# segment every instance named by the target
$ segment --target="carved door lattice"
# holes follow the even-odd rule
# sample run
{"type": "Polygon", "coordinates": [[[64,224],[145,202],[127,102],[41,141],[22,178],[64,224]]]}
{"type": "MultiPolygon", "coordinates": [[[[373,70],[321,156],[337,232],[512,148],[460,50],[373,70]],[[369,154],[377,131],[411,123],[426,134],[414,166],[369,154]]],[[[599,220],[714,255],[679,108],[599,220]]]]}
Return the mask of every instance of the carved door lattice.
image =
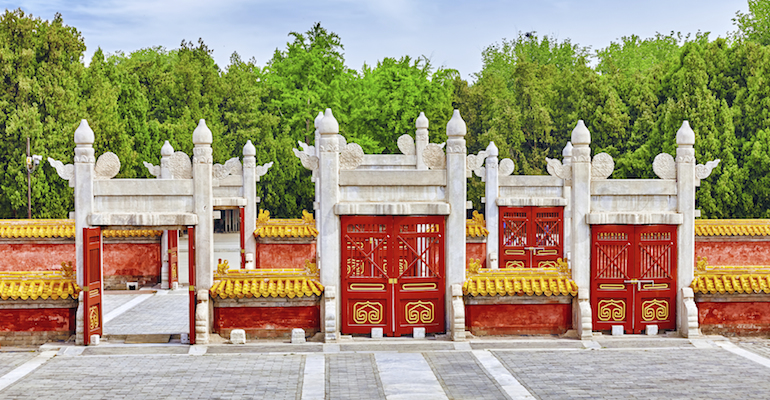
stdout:
{"type": "Polygon", "coordinates": [[[558,266],[557,259],[563,257],[563,207],[502,207],[500,211],[500,268],[553,268],[558,266]]]}
{"type": "Polygon", "coordinates": [[[666,225],[636,226],[616,225],[604,225],[592,227],[591,300],[595,330],[609,330],[614,325],[623,325],[626,332],[640,333],[644,331],[647,325],[658,325],[658,329],[675,329],[676,285],[676,226],[666,225]]]}
{"type": "Polygon", "coordinates": [[[342,216],[341,220],[342,230],[342,300],[342,333],[370,333],[372,328],[381,327],[387,336],[398,336],[412,333],[413,327],[425,327],[427,332],[443,332],[444,326],[444,217],[434,217],[342,216]]]}

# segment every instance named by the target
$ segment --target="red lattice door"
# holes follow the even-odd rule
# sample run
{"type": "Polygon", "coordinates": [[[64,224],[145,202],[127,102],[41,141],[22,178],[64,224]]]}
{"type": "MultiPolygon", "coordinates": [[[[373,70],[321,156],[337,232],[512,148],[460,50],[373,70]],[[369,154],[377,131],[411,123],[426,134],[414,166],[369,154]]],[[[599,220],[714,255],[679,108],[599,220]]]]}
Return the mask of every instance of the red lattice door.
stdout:
{"type": "Polygon", "coordinates": [[[83,228],[83,260],[85,284],[83,289],[84,333],[84,345],[90,344],[91,335],[103,336],[102,287],[102,261],[101,228],[83,228]]]}
{"type": "Polygon", "coordinates": [[[669,225],[637,226],[624,225],[598,225],[592,227],[591,296],[594,330],[610,330],[613,325],[623,325],[625,331],[631,333],[642,333],[648,325],[658,325],[658,329],[675,329],[676,271],[676,227],[669,225]]]}
{"type": "Polygon", "coordinates": [[[556,267],[558,258],[563,257],[563,207],[505,207],[500,209],[500,225],[501,229],[500,242],[500,268],[535,268],[556,267]]]}
{"type": "Polygon", "coordinates": [[[342,332],[368,334],[372,328],[381,327],[385,335],[398,336],[411,333],[414,327],[425,327],[427,332],[444,332],[444,266],[443,255],[444,217],[404,217],[342,216],[341,220],[342,230],[342,246],[341,269],[343,289],[341,293],[342,311],[342,332]]]}

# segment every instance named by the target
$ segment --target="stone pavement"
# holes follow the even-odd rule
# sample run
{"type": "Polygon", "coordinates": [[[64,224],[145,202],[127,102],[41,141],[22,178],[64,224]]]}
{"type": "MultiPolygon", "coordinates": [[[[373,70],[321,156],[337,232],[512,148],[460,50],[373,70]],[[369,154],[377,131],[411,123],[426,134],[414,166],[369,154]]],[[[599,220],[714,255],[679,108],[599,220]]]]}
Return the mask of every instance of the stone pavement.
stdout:
{"type": "Polygon", "coordinates": [[[411,340],[403,339],[376,340],[364,338],[347,339],[337,344],[308,343],[303,344],[257,341],[238,346],[227,344],[205,346],[104,344],[87,348],[68,345],[43,345],[38,352],[0,352],[0,399],[74,398],[87,399],[243,399],[521,399],[627,399],[702,399],[765,398],[770,390],[770,360],[752,351],[758,341],[767,344],[768,339],[730,340],[720,337],[688,340],[679,338],[626,336],[585,341],[551,338],[480,339],[469,342],[449,342],[438,339],[411,340]],[[34,362],[27,373],[13,373],[34,362]]]}
{"type": "Polygon", "coordinates": [[[105,337],[125,335],[156,334],[165,334],[176,335],[189,332],[189,293],[186,287],[181,287],[176,290],[143,290],[138,293],[131,291],[119,291],[107,292],[103,298],[104,306],[104,333],[105,337]]]}

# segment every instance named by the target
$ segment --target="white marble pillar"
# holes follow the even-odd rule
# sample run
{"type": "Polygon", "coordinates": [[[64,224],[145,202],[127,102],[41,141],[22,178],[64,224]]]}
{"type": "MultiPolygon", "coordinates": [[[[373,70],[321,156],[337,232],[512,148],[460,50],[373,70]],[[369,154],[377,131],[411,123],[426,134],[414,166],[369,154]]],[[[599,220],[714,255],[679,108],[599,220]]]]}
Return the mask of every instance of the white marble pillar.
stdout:
{"type": "MultiPolygon", "coordinates": [[[[88,218],[93,208],[93,187],[95,156],[93,145],[95,138],[94,133],[84,118],[74,133],[75,150],[74,161],[74,189],[75,211],[76,273],[77,285],[82,288],[86,285],[84,266],[84,246],[83,229],[89,227],[88,218]]],[[[76,344],[80,345],[84,344],[84,338],[83,301],[85,294],[82,290],[79,296],[79,303],[76,318],[76,344]]]]}
{"type": "Polygon", "coordinates": [[[427,170],[428,168],[424,161],[423,153],[428,144],[429,138],[428,127],[429,129],[429,122],[427,118],[424,114],[425,113],[421,111],[416,121],[415,145],[416,147],[416,170],[427,170]]]}
{"type": "Polygon", "coordinates": [[[256,225],[258,209],[258,201],[256,187],[256,182],[260,181],[256,173],[256,148],[249,139],[243,148],[243,195],[246,200],[246,205],[244,208],[244,219],[242,228],[245,236],[245,248],[244,250],[246,254],[252,254],[252,259],[254,259],[256,252],[256,240],[254,233],[256,229],[256,225]]]}
{"type": "MultiPolygon", "coordinates": [[[[319,217],[318,209],[320,204],[321,182],[319,167],[312,171],[312,180],[314,183],[314,195],[313,210],[315,221],[316,229],[319,233],[321,229],[322,220],[319,217]]],[[[323,112],[319,112],[314,121],[315,132],[314,145],[315,156],[320,160],[321,137],[319,128],[324,116],[323,112]]],[[[320,236],[316,238],[316,260],[317,264],[321,258],[320,253],[320,245],[321,239],[320,236]]]]}
{"type": "Polygon", "coordinates": [[[213,136],[211,131],[206,125],[202,118],[193,133],[193,169],[194,191],[194,209],[198,219],[198,223],[195,233],[195,250],[196,276],[195,289],[198,294],[198,303],[196,307],[196,344],[208,344],[213,311],[210,305],[208,291],[213,283],[213,273],[215,266],[213,248],[213,201],[212,178],[213,161],[212,148],[213,136]]]}
{"type": "MultiPolygon", "coordinates": [[[[455,309],[451,300],[452,286],[457,284],[462,285],[465,279],[466,255],[466,207],[467,193],[466,160],[467,153],[465,137],[466,125],[460,115],[459,110],[455,110],[446,128],[448,138],[446,147],[447,151],[446,155],[447,181],[446,195],[450,208],[450,213],[447,217],[445,232],[446,293],[445,308],[450,311],[446,316],[446,326],[450,329],[460,325],[457,321],[464,310],[455,309]]],[[[451,330],[451,340],[465,340],[465,331],[451,330]]]]}
{"type": "Polygon", "coordinates": [[[571,238],[572,276],[579,289],[577,303],[573,302],[574,318],[574,324],[581,339],[587,339],[592,337],[592,326],[590,302],[590,268],[591,246],[591,230],[586,220],[586,216],[590,213],[591,151],[589,145],[591,141],[590,134],[583,121],[579,120],[572,133],[571,140],[573,145],[572,156],[572,177],[571,204],[572,221],[571,238]]]}
{"type": "Polygon", "coordinates": [[[339,164],[340,142],[338,137],[339,125],[331,110],[327,108],[318,128],[320,134],[319,173],[320,178],[319,205],[317,220],[322,221],[317,248],[323,256],[318,258],[321,282],[326,288],[322,310],[322,320],[325,342],[335,341],[339,338],[340,322],[339,324],[340,305],[337,299],[336,293],[341,281],[340,272],[340,257],[341,245],[340,218],[334,213],[334,208],[339,199],[339,164]]]}
{"type": "MultiPolygon", "coordinates": [[[[162,268],[161,271],[161,289],[170,289],[171,287],[169,283],[169,264],[168,241],[169,231],[164,229],[161,239],[162,268]]],[[[161,149],[160,172],[158,179],[171,179],[172,177],[169,167],[170,159],[174,152],[173,148],[168,141],[165,142],[161,149]]]]}
{"type": "MultiPolygon", "coordinates": [[[[564,260],[569,262],[571,259],[571,237],[572,215],[571,192],[572,179],[571,181],[571,174],[569,179],[564,179],[563,188],[563,196],[567,201],[564,211],[563,232],[563,238],[564,260]]],[[[572,153],[573,147],[571,142],[567,142],[562,152],[563,160],[563,164],[565,168],[571,168],[572,164],[572,153]]]]}
{"type": "Polygon", "coordinates": [[[693,146],[695,142],[695,135],[688,122],[684,121],[676,135],[677,146],[676,155],[677,175],[678,211],[683,217],[683,223],[677,228],[677,308],[677,329],[683,337],[699,336],[697,320],[688,318],[688,310],[685,303],[685,296],[682,289],[689,288],[694,276],[694,267],[695,261],[694,257],[695,241],[694,234],[695,190],[695,154],[693,146]]]}
{"type": "Polygon", "coordinates": [[[499,167],[498,157],[499,151],[494,142],[490,142],[486,149],[487,155],[485,163],[485,214],[486,226],[489,233],[487,237],[486,247],[487,267],[497,269],[499,260],[499,243],[500,239],[499,226],[499,209],[497,203],[497,199],[499,195],[499,167]]]}

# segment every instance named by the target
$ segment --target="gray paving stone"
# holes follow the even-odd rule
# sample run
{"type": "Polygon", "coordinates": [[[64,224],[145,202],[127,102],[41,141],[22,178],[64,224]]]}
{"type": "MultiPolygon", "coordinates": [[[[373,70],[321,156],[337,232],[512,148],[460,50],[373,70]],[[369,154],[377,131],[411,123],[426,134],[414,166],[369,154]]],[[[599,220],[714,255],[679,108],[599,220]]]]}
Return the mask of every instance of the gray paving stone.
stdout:
{"type": "Polygon", "coordinates": [[[583,348],[582,342],[575,340],[532,341],[522,340],[514,340],[512,341],[485,341],[471,342],[470,345],[473,350],[498,349],[552,349],[579,349],[583,348]]]}
{"type": "Polygon", "coordinates": [[[306,343],[302,344],[267,344],[220,346],[215,346],[209,347],[207,353],[210,354],[241,354],[264,353],[298,353],[319,352],[323,352],[323,344],[319,343],[306,343]]]}
{"type": "Polygon", "coordinates": [[[167,295],[155,295],[108,322],[104,325],[104,334],[109,335],[162,334],[177,334],[189,332],[189,298],[186,292],[178,291],[169,291],[167,295]]]}
{"type": "Polygon", "coordinates": [[[604,398],[637,398],[641,399],[660,398],[672,399],[725,398],[764,398],[770,389],[770,369],[764,367],[722,349],[663,349],[659,350],[590,350],[561,352],[551,351],[495,351],[494,353],[515,377],[536,396],[542,399],[604,398]]]}
{"type": "Polygon", "coordinates": [[[385,399],[384,391],[379,378],[375,360],[373,354],[335,354],[326,356],[326,383],[325,387],[326,399],[332,400],[385,399]]]}
{"type": "Polygon", "coordinates": [[[346,343],[340,344],[340,351],[376,352],[390,351],[407,352],[440,351],[438,350],[454,350],[454,345],[450,342],[434,342],[424,341],[420,343],[399,343],[395,342],[387,343],[368,343],[364,342],[360,343],[346,343]]]}
{"type": "Polygon", "coordinates": [[[108,314],[119,307],[128,302],[139,296],[139,294],[128,294],[131,292],[127,292],[127,294],[106,294],[103,297],[103,316],[108,314]]]}
{"type": "Polygon", "coordinates": [[[20,365],[30,360],[35,357],[38,353],[34,351],[26,351],[22,352],[0,352],[0,377],[8,373],[20,365]]]}
{"type": "Polygon", "coordinates": [[[439,352],[423,354],[440,383],[449,399],[488,400],[510,399],[502,390],[499,384],[491,377],[470,352],[439,352]]]}

